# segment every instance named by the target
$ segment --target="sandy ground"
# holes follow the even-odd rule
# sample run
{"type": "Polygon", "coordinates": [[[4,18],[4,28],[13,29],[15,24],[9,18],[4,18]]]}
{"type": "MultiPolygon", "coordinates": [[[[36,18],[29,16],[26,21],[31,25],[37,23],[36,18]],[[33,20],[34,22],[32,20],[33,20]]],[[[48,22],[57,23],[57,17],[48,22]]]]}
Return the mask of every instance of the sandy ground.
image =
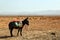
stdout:
{"type": "Polygon", "coordinates": [[[22,33],[23,35],[22,36],[18,35],[20,36],[17,36],[17,31],[18,30],[14,29],[13,34],[15,36],[11,37],[10,38],[10,34],[8,29],[6,28],[2,28],[4,29],[0,29],[0,40],[60,40],[60,31],[54,30],[42,31],[35,31],[37,30],[33,31],[24,31],[24,29],[22,33]],[[54,35],[50,33],[55,33],[55,35],[54,35]]]}
{"type": "Polygon", "coordinates": [[[14,37],[10,37],[10,33],[8,27],[8,23],[11,21],[16,20],[20,20],[21,21],[25,19],[26,17],[25,16],[21,17],[20,16],[14,17],[8,17],[6,16],[2,17],[1,15],[0,20],[0,40],[60,40],[60,17],[59,16],[57,17],[48,17],[44,16],[30,17],[30,15],[28,21],[29,19],[29,26],[26,25],[24,26],[22,34],[24,34],[22,36],[18,35],[20,36],[17,36],[17,30],[15,29],[14,28],[13,33],[14,37]],[[53,33],[53,34],[52,35],[52,33],[53,33]]]}

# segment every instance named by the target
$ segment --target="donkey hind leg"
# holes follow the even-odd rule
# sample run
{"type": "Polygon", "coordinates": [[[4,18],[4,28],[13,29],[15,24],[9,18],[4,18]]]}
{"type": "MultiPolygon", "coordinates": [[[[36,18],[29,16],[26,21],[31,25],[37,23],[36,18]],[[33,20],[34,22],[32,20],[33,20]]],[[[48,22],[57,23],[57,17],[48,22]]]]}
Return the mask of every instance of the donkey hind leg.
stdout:
{"type": "Polygon", "coordinates": [[[12,32],[13,30],[14,29],[10,29],[10,33],[11,37],[13,36],[12,32]]]}
{"type": "Polygon", "coordinates": [[[19,30],[21,29],[18,29],[17,37],[19,34],[19,30]]]}

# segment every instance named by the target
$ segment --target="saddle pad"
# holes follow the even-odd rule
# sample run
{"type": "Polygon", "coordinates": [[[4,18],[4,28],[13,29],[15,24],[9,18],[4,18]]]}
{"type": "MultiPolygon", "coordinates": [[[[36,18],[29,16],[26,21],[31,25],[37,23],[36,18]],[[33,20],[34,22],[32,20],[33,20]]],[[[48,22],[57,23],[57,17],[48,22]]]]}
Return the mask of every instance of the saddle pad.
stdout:
{"type": "Polygon", "coordinates": [[[16,27],[22,27],[22,23],[20,22],[21,23],[15,22],[16,27]]]}

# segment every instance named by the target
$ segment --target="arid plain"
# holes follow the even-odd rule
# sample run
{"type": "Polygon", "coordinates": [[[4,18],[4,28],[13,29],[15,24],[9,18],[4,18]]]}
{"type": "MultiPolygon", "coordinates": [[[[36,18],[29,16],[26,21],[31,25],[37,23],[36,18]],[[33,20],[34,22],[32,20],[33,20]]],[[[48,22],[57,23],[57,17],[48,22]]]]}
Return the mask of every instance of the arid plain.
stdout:
{"type": "Polygon", "coordinates": [[[4,16],[0,16],[0,40],[60,40],[60,16],[4,16]],[[14,37],[10,37],[10,33],[8,27],[9,22],[12,21],[17,20],[21,21],[25,19],[27,17],[28,17],[29,22],[29,26],[26,25],[24,26],[22,34],[24,34],[22,36],[18,35],[20,36],[17,36],[17,29],[14,29],[13,33],[14,35],[14,37]]]}

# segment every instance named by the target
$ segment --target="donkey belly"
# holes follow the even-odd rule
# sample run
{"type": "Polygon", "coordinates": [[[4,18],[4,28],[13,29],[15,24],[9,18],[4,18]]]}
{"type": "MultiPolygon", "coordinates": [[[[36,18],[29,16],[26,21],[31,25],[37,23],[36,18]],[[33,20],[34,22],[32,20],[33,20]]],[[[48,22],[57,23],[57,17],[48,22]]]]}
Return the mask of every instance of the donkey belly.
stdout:
{"type": "Polygon", "coordinates": [[[14,27],[14,29],[18,29],[20,27],[14,27]]]}
{"type": "Polygon", "coordinates": [[[21,29],[23,27],[12,27],[15,29],[21,29]]]}

